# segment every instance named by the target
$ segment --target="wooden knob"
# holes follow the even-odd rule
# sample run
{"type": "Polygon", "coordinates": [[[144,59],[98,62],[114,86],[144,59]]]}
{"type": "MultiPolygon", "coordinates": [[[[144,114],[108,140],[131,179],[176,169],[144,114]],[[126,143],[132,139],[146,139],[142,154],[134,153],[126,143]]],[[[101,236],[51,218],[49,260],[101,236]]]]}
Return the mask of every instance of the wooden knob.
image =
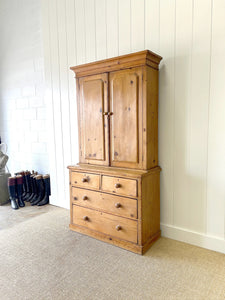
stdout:
{"type": "Polygon", "coordinates": [[[88,180],[88,178],[84,177],[83,179],[82,177],[82,182],[87,182],[88,180]]]}
{"type": "Polygon", "coordinates": [[[84,216],[83,219],[84,221],[88,221],[89,220],[88,216],[84,216]]]}
{"type": "Polygon", "coordinates": [[[82,198],[83,200],[87,200],[88,198],[85,194],[82,198]]]}
{"type": "Polygon", "coordinates": [[[122,230],[122,228],[119,224],[118,226],[117,224],[116,229],[118,231],[122,230]]]}
{"type": "Polygon", "coordinates": [[[121,206],[121,204],[119,203],[115,203],[115,207],[118,208],[122,207],[121,206]]]}
{"type": "Polygon", "coordinates": [[[115,186],[115,188],[120,188],[121,186],[121,184],[120,183],[116,183],[115,186]]]}

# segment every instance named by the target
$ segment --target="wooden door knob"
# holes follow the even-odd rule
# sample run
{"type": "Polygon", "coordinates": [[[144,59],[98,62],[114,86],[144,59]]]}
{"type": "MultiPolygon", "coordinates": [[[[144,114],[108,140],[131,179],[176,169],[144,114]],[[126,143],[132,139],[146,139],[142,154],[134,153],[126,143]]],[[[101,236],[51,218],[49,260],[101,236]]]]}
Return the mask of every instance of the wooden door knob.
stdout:
{"type": "Polygon", "coordinates": [[[117,224],[116,229],[118,231],[122,230],[122,228],[119,224],[118,226],[117,224]]]}
{"type": "Polygon", "coordinates": [[[121,206],[121,204],[119,203],[115,203],[115,207],[118,208],[122,207],[121,206]]]}
{"type": "Polygon", "coordinates": [[[88,198],[85,194],[82,198],[83,200],[87,200],[88,198]]]}
{"type": "Polygon", "coordinates": [[[121,186],[121,184],[120,183],[116,183],[115,186],[115,188],[120,188],[121,186]]]}
{"type": "Polygon", "coordinates": [[[89,220],[88,216],[84,216],[83,219],[84,221],[88,221],[89,220]]]}
{"type": "Polygon", "coordinates": [[[87,182],[88,180],[88,178],[84,177],[83,179],[82,177],[82,182],[87,182]]]}

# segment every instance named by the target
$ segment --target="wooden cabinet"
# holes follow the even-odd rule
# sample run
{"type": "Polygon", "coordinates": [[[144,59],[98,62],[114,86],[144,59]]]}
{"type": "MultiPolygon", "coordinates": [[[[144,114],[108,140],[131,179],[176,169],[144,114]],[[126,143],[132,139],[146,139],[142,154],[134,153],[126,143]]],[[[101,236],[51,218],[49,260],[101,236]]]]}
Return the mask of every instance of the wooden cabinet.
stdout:
{"type": "Polygon", "coordinates": [[[76,73],[77,92],[79,139],[79,164],[75,166],[69,166],[70,174],[71,218],[70,228],[138,253],[144,253],[154,241],[160,236],[159,215],[159,177],[160,169],[158,165],[158,67],[161,57],[147,50],[136,53],[70,68],[76,73]]]}

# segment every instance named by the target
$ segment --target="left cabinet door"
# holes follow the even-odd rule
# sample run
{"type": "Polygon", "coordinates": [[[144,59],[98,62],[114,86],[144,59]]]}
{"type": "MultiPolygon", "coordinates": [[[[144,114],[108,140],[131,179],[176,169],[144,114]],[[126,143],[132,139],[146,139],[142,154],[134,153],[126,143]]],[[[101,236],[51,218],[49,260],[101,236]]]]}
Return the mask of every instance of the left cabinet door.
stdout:
{"type": "Polygon", "coordinates": [[[103,165],[109,165],[109,153],[108,130],[109,123],[108,117],[103,113],[108,112],[108,76],[107,72],[102,74],[84,77],[78,79],[78,116],[79,120],[80,158],[80,162],[85,163],[103,165]]]}

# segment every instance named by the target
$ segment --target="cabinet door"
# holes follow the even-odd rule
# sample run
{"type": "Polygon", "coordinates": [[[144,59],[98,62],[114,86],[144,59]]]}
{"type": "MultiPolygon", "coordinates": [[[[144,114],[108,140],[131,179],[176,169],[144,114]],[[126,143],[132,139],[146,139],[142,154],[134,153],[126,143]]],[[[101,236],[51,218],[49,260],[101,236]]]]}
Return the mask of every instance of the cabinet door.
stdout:
{"type": "Polygon", "coordinates": [[[110,111],[112,114],[110,118],[110,151],[111,165],[114,166],[132,168],[142,168],[142,68],[133,68],[125,70],[113,72],[109,74],[110,90],[110,111]]]}
{"type": "Polygon", "coordinates": [[[80,162],[92,164],[109,165],[108,136],[108,120],[104,113],[108,111],[108,77],[107,73],[97,75],[84,77],[79,79],[79,89],[78,110],[79,119],[80,153],[80,162]]]}

